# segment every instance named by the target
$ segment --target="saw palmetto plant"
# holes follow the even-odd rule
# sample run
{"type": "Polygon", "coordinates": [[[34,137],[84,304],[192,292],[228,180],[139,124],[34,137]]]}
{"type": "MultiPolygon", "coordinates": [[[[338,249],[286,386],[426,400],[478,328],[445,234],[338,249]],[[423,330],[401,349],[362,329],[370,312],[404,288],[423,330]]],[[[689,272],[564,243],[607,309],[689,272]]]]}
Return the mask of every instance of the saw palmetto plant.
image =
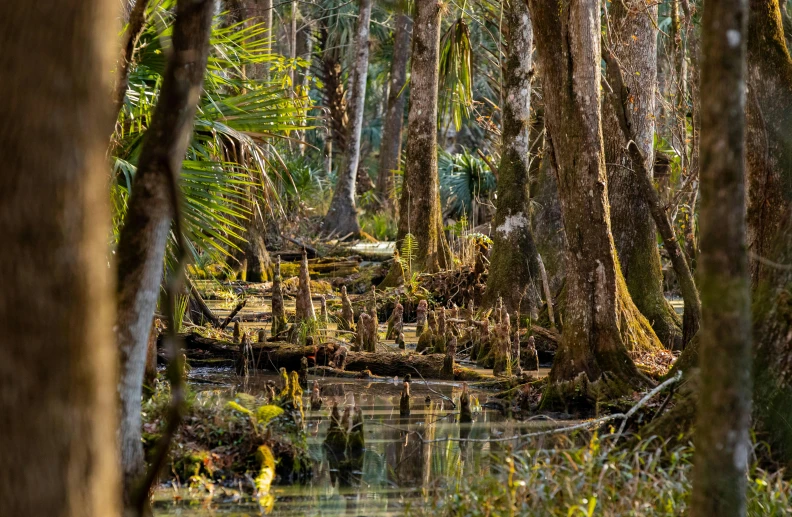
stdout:
{"type": "MultiPolygon", "coordinates": [[[[273,158],[298,129],[309,127],[311,102],[306,95],[298,95],[288,88],[288,71],[293,67],[304,67],[306,63],[270,53],[265,29],[262,25],[242,23],[226,26],[221,13],[215,20],[210,41],[211,49],[206,76],[191,141],[182,167],[180,184],[184,202],[184,232],[193,254],[208,253],[220,262],[243,241],[245,220],[257,213],[264,217],[280,211],[278,162],[273,158]],[[270,72],[268,81],[247,78],[246,70],[255,66],[268,67],[270,72]]],[[[119,114],[111,150],[114,167],[112,190],[115,235],[122,224],[128,195],[144,136],[156,106],[170,44],[174,1],[163,0],[150,4],[146,23],[135,53],[125,101],[119,114]]]]}

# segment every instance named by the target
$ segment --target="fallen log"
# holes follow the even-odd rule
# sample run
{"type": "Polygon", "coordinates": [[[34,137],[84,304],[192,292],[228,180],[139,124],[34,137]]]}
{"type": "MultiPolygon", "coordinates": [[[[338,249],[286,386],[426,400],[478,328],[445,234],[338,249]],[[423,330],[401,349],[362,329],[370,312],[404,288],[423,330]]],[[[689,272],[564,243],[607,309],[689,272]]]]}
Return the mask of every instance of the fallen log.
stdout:
{"type": "MultiPolygon", "coordinates": [[[[398,375],[401,379],[407,374],[413,375],[417,372],[426,379],[480,381],[493,380],[492,376],[486,375],[468,368],[455,366],[453,376],[443,373],[444,354],[423,355],[411,353],[389,352],[348,352],[346,362],[346,372],[360,372],[368,369],[373,376],[393,377],[398,375]]],[[[308,358],[309,367],[328,366],[338,346],[333,343],[327,343],[317,346],[300,346],[282,342],[252,343],[253,368],[276,371],[282,367],[289,371],[298,371],[303,357],[308,358]]],[[[238,353],[239,346],[227,341],[208,338],[194,333],[183,336],[188,360],[197,359],[203,361],[211,359],[233,359],[238,353]]]]}
{"type": "Polygon", "coordinates": [[[218,328],[221,330],[225,329],[232,320],[237,313],[244,308],[247,302],[247,299],[245,299],[239,303],[225,319],[218,328]]]}
{"type": "Polygon", "coordinates": [[[531,330],[533,333],[543,337],[556,343],[556,344],[560,343],[561,336],[556,330],[546,329],[537,325],[531,324],[531,330]]]}
{"type": "Polygon", "coordinates": [[[214,327],[218,327],[219,323],[219,319],[207,305],[188,275],[184,277],[190,292],[190,295],[202,314],[214,327]]]}

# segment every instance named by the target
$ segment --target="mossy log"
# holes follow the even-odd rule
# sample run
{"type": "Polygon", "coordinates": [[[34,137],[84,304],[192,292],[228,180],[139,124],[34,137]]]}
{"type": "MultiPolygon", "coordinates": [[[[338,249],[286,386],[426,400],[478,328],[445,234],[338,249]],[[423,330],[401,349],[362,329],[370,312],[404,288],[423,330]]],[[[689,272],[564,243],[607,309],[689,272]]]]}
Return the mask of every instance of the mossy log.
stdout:
{"type": "MultiPolygon", "coordinates": [[[[367,370],[374,376],[392,377],[397,376],[402,377],[409,373],[415,376],[416,370],[426,379],[482,381],[493,380],[491,376],[485,375],[465,367],[455,366],[453,376],[443,372],[445,356],[441,354],[420,355],[414,353],[392,352],[378,352],[374,353],[349,351],[346,355],[346,370],[350,372],[360,372],[367,370]]],[[[282,367],[289,371],[299,371],[303,357],[308,358],[308,367],[329,366],[338,346],[330,342],[317,346],[302,346],[281,342],[251,343],[252,355],[254,362],[250,367],[265,370],[276,370],[282,367]]],[[[239,346],[227,341],[208,338],[195,334],[183,335],[188,360],[233,359],[239,355],[239,346]]]]}

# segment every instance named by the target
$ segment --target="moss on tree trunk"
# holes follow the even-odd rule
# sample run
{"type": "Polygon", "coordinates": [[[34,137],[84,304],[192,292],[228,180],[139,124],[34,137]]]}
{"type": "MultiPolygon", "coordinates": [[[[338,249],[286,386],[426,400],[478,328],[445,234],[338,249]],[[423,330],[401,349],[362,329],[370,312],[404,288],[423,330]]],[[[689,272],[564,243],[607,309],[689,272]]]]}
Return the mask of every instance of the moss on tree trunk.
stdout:
{"type": "MultiPolygon", "coordinates": [[[[681,321],[664,296],[662,287],[663,277],[655,227],[648,204],[642,193],[631,158],[612,103],[603,101],[603,122],[604,144],[608,175],[608,196],[614,240],[620,265],[631,297],[636,306],[649,321],[661,342],[668,348],[682,348],[681,321]]],[[[651,174],[654,157],[653,144],[655,126],[654,115],[655,107],[657,30],[652,19],[657,13],[657,5],[645,6],[640,0],[625,0],[625,2],[613,2],[608,9],[609,21],[606,43],[622,68],[630,93],[627,109],[631,112],[636,143],[644,155],[644,169],[651,174]]]]}
{"type": "MultiPolygon", "coordinates": [[[[788,466],[792,466],[792,429],[788,424],[792,419],[792,327],[789,296],[792,291],[792,271],[772,265],[792,263],[792,244],[788,237],[792,231],[792,167],[783,164],[792,163],[792,145],[786,132],[790,124],[792,97],[792,61],[786,48],[778,0],[751,0],[750,5],[748,51],[748,79],[751,92],[747,99],[746,161],[747,173],[747,235],[749,247],[755,254],[751,266],[753,288],[754,386],[753,408],[754,424],[761,438],[770,443],[773,456],[788,466]],[[759,141],[767,143],[758,148],[759,141]]],[[[699,365],[700,345],[695,339],[677,361],[672,372],[680,369],[687,374],[699,365]]]]}
{"type": "MultiPolygon", "coordinates": [[[[598,380],[606,371],[617,386],[643,387],[649,382],[637,369],[630,357],[619,327],[645,324],[629,296],[618,263],[611,233],[607,196],[607,180],[602,143],[600,103],[600,2],[576,2],[561,6],[541,0],[531,0],[529,4],[534,24],[540,74],[543,82],[547,133],[553,148],[552,159],[558,170],[558,185],[568,248],[567,259],[567,300],[562,337],[550,376],[553,383],[573,380],[582,372],[591,380],[598,380]]],[[[634,349],[650,349],[662,346],[650,326],[645,334],[635,333],[634,349]]]]}
{"type": "Polygon", "coordinates": [[[527,6],[522,1],[512,0],[505,9],[505,26],[507,31],[508,51],[504,68],[504,105],[502,125],[501,161],[499,166],[497,207],[493,223],[493,247],[484,301],[484,305],[493,306],[499,297],[510,312],[520,309],[522,313],[532,314],[537,308],[541,283],[541,275],[537,259],[537,253],[530,227],[530,214],[528,185],[530,161],[530,108],[532,64],[532,28],[527,6]]]}
{"type": "Polygon", "coordinates": [[[397,240],[400,244],[407,232],[413,234],[417,240],[418,248],[414,263],[415,269],[433,272],[451,265],[450,251],[443,232],[439,192],[439,183],[437,159],[437,128],[441,2],[437,0],[416,1],[414,22],[410,82],[410,100],[408,117],[406,162],[401,198],[397,240]]]}

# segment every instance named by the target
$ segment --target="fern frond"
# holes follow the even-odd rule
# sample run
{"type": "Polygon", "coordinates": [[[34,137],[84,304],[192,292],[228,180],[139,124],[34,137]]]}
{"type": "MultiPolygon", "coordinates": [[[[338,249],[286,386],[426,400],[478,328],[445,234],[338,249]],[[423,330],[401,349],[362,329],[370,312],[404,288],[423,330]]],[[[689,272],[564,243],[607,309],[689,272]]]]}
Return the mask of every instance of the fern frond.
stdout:
{"type": "Polygon", "coordinates": [[[407,271],[409,275],[412,275],[412,262],[417,258],[418,242],[414,235],[410,233],[407,233],[404,238],[402,243],[400,255],[400,259],[403,268],[407,271]]]}

